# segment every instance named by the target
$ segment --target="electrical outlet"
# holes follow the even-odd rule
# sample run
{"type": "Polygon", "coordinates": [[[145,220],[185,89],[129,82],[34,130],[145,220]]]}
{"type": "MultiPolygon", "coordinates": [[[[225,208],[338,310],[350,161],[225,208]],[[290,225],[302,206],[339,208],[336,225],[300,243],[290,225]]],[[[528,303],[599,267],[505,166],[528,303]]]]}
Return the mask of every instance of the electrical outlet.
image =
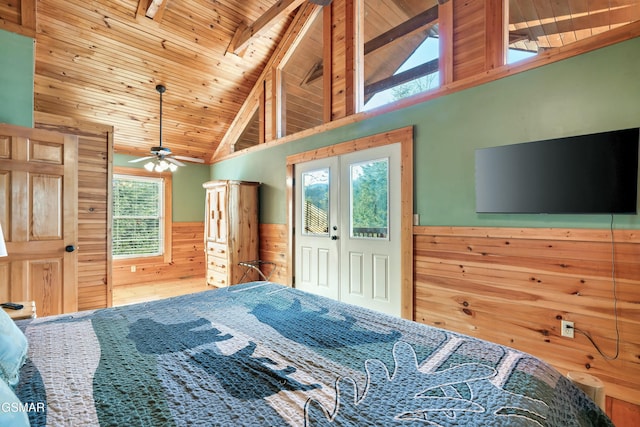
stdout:
{"type": "Polygon", "coordinates": [[[574,322],[563,320],[561,320],[561,336],[570,338],[574,338],[574,322]]]}
{"type": "Polygon", "coordinates": [[[136,265],[131,265],[130,269],[132,273],[135,273],[137,270],[136,265]]]}

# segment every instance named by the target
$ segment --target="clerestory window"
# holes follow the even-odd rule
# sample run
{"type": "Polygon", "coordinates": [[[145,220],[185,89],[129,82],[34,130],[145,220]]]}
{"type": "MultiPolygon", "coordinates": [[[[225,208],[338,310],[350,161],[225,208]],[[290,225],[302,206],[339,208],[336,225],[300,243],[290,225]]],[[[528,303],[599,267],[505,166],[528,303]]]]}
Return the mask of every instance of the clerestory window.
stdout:
{"type": "Polygon", "coordinates": [[[621,0],[615,3],[592,0],[576,1],[537,2],[532,0],[505,0],[508,7],[508,44],[507,63],[513,63],[539,54],[551,48],[559,48],[606,31],[640,20],[640,0],[621,0]]]}
{"type": "Polygon", "coordinates": [[[438,2],[434,0],[406,1],[401,5],[396,2],[382,2],[371,0],[363,0],[363,36],[364,74],[363,109],[367,110],[436,88],[440,86],[439,67],[439,56],[438,2]]]}

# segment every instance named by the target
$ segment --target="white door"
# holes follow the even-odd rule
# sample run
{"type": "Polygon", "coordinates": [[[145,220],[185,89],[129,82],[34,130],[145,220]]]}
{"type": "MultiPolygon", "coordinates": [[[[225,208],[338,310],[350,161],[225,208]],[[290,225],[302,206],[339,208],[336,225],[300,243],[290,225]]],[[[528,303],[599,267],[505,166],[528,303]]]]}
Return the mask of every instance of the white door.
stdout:
{"type": "Polygon", "coordinates": [[[341,156],[341,197],[340,270],[341,279],[340,300],[346,302],[399,316],[401,315],[400,224],[401,211],[400,170],[400,144],[392,144],[357,152],[341,156]]]}
{"type": "Polygon", "coordinates": [[[401,308],[400,272],[400,144],[391,144],[334,157],[296,164],[295,263],[295,286],[303,290],[399,316],[401,308]]]}
{"type": "Polygon", "coordinates": [[[295,196],[296,203],[295,224],[295,234],[296,248],[295,257],[296,287],[317,294],[339,300],[338,242],[337,238],[338,218],[338,162],[337,158],[327,158],[296,165],[295,196]]]}

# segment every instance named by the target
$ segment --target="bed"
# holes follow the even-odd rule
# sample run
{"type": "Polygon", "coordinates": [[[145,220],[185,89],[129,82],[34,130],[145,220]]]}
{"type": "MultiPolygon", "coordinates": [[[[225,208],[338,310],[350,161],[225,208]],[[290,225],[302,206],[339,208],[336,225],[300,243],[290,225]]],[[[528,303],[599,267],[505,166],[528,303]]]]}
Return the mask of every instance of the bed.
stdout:
{"type": "Polygon", "coordinates": [[[591,400],[560,373],[538,359],[514,349],[348,305],[269,282],[254,282],[159,301],[15,322],[28,341],[28,352],[12,388],[19,402],[0,411],[0,415],[27,416],[32,426],[482,426],[612,426],[611,422],[591,400]]]}

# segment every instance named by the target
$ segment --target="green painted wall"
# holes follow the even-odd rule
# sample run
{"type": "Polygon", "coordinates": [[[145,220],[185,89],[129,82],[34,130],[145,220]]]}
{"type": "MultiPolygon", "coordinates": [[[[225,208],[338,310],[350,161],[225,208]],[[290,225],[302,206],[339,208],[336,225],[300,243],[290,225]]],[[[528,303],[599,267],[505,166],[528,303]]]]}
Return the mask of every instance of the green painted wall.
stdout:
{"type": "MultiPolygon", "coordinates": [[[[197,164],[189,164],[184,167],[180,167],[177,171],[173,173],[172,182],[172,216],[173,222],[202,222],[204,219],[205,203],[205,192],[202,186],[203,183],[209,180],[210,170],[210,166],[197,164]]],[[[114,154],[114,166],[131,167],[143,168],[144,162],[140,163],[129,163],[129,161],[137,157],[119,154],[114,154]]]]}
{"type": "MultiPolygon", "coordinates": [[[[300,140],[218,163],[211,167],[211,179],[239,179],[261,181],[261,222],[283,224],[286,220],[285,159],[287,155],[410,125],[414,126],[415,187],[414,212],[420,214],[420,225],[608,228],[611,218],[607,215],[482,215],[475,213],[474,151],[478,148],[640,126],[640,37],[628,41],[433,100],[398,111],[300,140]]],[[[614,221],[617,228],[640,228],[640,218],[636,215],[616,215],[614,221]]]]}
{"type": "Polygon", "coordinates": [[[34,39],[6,31],[0,29],[0,123],[6,123],[26,127],[33,127],[34,95],[34,39]]]}

